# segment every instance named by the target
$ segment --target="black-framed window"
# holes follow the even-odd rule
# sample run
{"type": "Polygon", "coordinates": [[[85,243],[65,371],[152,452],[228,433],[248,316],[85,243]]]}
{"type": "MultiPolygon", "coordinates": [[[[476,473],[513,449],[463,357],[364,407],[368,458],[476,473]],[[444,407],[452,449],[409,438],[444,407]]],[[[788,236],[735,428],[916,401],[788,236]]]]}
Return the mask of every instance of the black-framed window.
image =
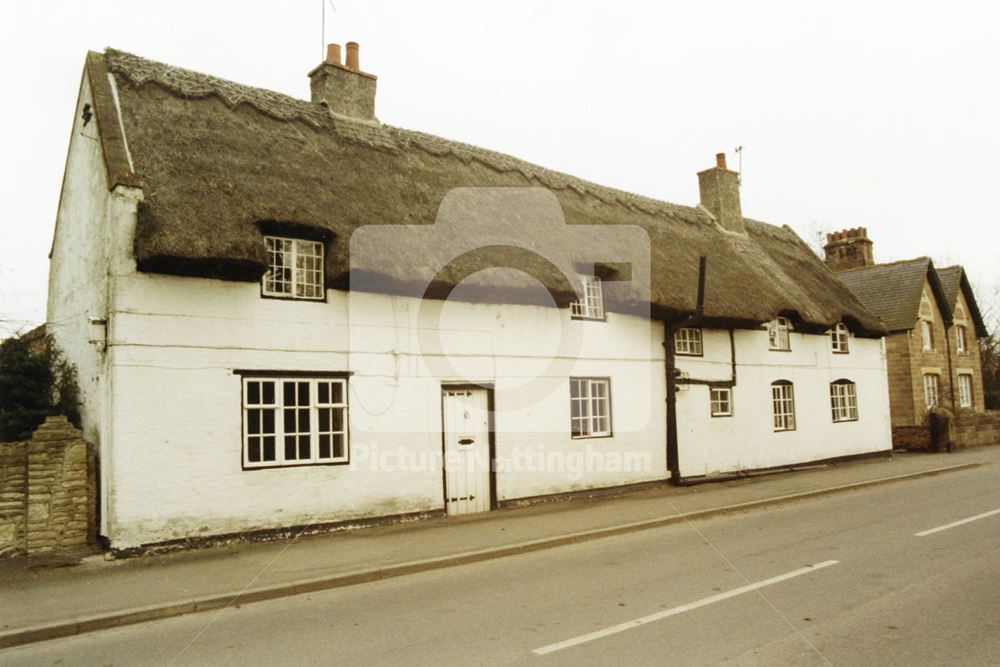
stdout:
{"type": "Polygon", "coordinates": [[[292,376],[288,377],[258,376],[243,376],[243,465],[247,468],[339,463],[347,463],[349,459],[348,424],[348,386],[346,378],[292,376]]]}

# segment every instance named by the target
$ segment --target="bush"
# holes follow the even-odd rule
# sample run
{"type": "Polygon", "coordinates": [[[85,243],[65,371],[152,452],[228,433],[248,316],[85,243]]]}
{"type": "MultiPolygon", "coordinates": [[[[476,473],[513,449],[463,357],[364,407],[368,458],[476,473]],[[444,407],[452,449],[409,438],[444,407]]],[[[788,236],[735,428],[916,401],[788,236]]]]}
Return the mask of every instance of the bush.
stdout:
{"type": "Polygon", "coordinates": [[[79,394],[76,367],[69,363],[50,339],[46,339],[46,351],[40,355],[30,355],[27,342],[12,337],[0,343],[0,442],[27,439],[48,415],[59,414],[66,415],[73,424],[80,426],[79,394]]]}

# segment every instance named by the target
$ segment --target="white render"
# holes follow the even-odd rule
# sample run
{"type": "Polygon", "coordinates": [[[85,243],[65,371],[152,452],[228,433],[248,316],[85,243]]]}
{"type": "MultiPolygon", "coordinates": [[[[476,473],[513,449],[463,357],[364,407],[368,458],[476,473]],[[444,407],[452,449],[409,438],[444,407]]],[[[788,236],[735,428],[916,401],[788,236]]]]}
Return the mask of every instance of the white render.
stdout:
{"type": "MultiPolygon", "coordinates": [[[[606,321],[573,321],[567,308],[438,302],[437,336],[452,365],[447,373],[422,342],[419,299],[328,290],[324,302],[262,298],[260,284],[138,273],[132,247],[141,190],[120,186],[109,192],[95,121],[84,127],[80,116],[91,95],[85,83],[78,102],[51,257],[48,330],[80,372],[84,435],[99,446],[101,482],[100,531],[116,549],[178,539],[445,509],[442,467],[442,386],[473,382],[493,386],[495,407],[496,501],[668,479],[664,327],[646,318],[609,313],[606,321]],[[349,372],[350,464],[243,470],[241,371],[349,372]],[[610,377],[612,436],[574,439],[570,436],[569,377],[610,377]],[[107,320],[107,341],[92,341],[92,320],[107,320]],[[559,355],[559,341],[580,334],[572,355],[559,355]]],[[[733,418],[711,418],[707,385],[680,384],[676,397],[680,475],[691,477],[771,467],[890,449],[887,368],[880,340],[850,338],[850,354],[832,354],[828,336],[791,333],[791,352],[768,351],[766,331],[737,330],[733,418]],[[770,383],[780,378],[794,383],[797,430],[777,433],[772,430],[770,383]],[[857,384],[859,421],[833,424],[830,412],[829,383],[844,377],[857,384]]],[[[731,380],[731,357],[728,331],[705,329],[703,357],[677,357],[683,379],[731,380]]]]}
{"type": "MultiPolygon", "coordinates": [[[[848,354],[833,353],[829,336],[791,333],[789,351],[769,350],[766,330],[734,330],[735,355],[737,360],[736,383],[732,390],[733,413],[732,417],[711,417],[708,385],[681,385],[677,395],[677,409],[680,474],[685,478],[785,466],[805,462],[889,450],[891,437],[886,359],[881,339],[850,338],[848,354]],[[774,432],[772,418],[771,383],[782,379],[793,383],[797,429],[774,432]],[[829,383],[846,378],[856,384],[859,417],[858,421],[832,422],[829,383]]],[[[704,330],[704,357],[678,356],[677,366],[686,377],[710,380],[731,379],[731,348],[728,331],[704,330]]]]}

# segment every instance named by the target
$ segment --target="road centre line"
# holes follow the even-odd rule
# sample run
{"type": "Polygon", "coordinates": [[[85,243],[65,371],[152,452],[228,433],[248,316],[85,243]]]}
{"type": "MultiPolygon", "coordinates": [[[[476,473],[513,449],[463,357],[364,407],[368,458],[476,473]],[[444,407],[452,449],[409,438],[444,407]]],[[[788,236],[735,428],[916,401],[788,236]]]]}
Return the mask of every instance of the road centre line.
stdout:
{"type": "Polygon", "coordinates": [[[683,605],[572,638],[535,649],[532,652],[537,655],[544,655],[609,636],[672,616],[715,603],[816,571],[837,564],[837,560],[830,560],[811,565],[780,575],[708,597],[683,605]]]}
{"type": "Polygon", "coordinates": [[[913,534],[915,535],[913,536],[922,537],[975,521],[995,515],[1000,514],[1000,508],[977,515],[963,519],[947,524],[919,532],[913,534]]]}

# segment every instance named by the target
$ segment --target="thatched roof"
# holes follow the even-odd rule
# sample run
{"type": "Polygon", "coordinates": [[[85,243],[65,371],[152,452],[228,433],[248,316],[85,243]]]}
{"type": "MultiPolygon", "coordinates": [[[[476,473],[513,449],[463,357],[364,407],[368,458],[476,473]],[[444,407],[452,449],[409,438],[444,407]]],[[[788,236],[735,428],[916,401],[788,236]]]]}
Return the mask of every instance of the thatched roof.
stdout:
{"type": "MultiPolygon", "coordinates": [[[[374,122],[354,121],[331,115],[326,106],[168,66],[110,49],[87,58],[92,88],[97,92],[110,71],[115,81],[124,137],[134,168],[130,182],[142,182],[143,192],[134,244],[139,270],[257,281],[267,266],[261,229],[289,230],[326,241],[326,280],[329,287],[404,292],[418,290],[430,274],[445,288],[468,273],[459,266],[438,274],[445,252],[433,243],[421,248],[389,245],[362,260],[349,256],[352,233],[366,225],[432,225],[447,194],[457,188],[530,188],[553,195],[569,225],[637,226],[649,235],[651,263],[648,294],[623,282],[609,285],[610,310],[649,305],[655,317],[678,318],[695,312],[699,256],[707,256],[705,321],[751,326],[786,313],[804,330],[822,331],[843,319],[858,335],[883,336],[883,327],[790,228],[746,220],[747,236],[724,232],[704,209],[663,202],[597,185],[496,152],[374,122]],[[352,261],[358,273],[347,274],[352,261]]],[[[621,242],[592,239],[569,243],[542,224],[526,238],[522,231],[514,244],[535,248],[544,259],[526,268],[562,302],[572,297],[572,289],[558,270],[568,263],[627,261],[633,248],[623,231],[621,242]]],[[[545,199],[529,194],[526,215],[507,212],[491,222],[497,239],[548,206],[545,199]]],[[[526,283],[493,284],[490,272],[478,276],[482,290],[498,289],[492,299],[530,300],[526,283]]],[[[118,124],[116,105],[95,103],[101,131],[118,124]]],[[[486,253],[506,264],[525,268],[533,261],[503,248],[486,253]]],[[[121,148],[105,144],[106,153],[118,151],[115,165],[121,165],[121,148]]],[[[476,237],[483,246],[493,242],[476,237]]]]}
{"type": "Polygon", "coordinates": [[[950,310],[954,313],[960,289],[964,295],[969,310],[969,314],[973,320],[977,337],[987,337],[989,333],[977,304],[974,294],[963,267],[959,265],[949,266],[937,270],[944,295],[950,310]]]}
{"type": "Polygon", "coordinates": [[[951,322],[951,309],[931,260],[926,257],[912,259],[849,270],[838,274],[841,279],[857,296],[866,307],[880,318],[890,332],[914,329],[918,321],[921,297],[925,278],[929,282],[946,324],[951,322]]]}

